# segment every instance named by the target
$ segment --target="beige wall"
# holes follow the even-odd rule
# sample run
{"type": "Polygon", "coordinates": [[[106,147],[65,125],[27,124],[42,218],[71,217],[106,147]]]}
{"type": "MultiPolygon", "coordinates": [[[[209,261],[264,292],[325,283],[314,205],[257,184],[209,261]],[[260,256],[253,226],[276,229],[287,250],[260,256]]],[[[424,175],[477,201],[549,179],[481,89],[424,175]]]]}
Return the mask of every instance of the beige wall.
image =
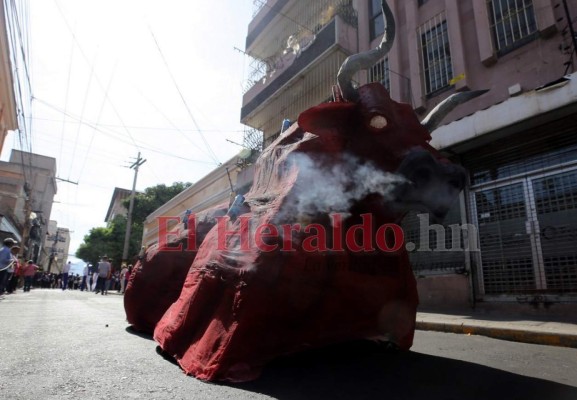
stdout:
{"type": "MultiPolygon", "coordinates": [[[[231,193],[230,185],[226,169],[228,167],[233,185],[236,185],[239,171],[236,165],[238,157],[234,157],[222,165],[172,199],[146,218],[144,222],[144,227],[142,245],[149,246],[158,242],[158,217],[181,217],[188,208],[194,213],[202,211],[216,205],[229,202],[231,193]]],[[[175,228],[176,222],[170,223],[168,228],[175,228]]]]}

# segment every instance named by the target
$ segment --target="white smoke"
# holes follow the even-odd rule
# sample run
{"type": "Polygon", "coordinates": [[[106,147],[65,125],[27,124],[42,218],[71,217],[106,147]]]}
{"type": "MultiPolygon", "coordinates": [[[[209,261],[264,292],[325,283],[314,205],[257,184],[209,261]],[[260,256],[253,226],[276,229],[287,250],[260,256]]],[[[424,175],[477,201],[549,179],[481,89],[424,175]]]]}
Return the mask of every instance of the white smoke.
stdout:
{"type": "Polygon", "coordinates": [[[344,155],[335,163],[335,159],[312,158],[308,155],[301,153],[295,153],[290,160],[299,168],[299,176],[291,198],[282,213],[285,217],[321,214],[341,213],[346,214],[354,203],[373,193],[378,193],[386,200],[392,200],[392,192],[397,185],[406,181],[403,177],[378,168],[371,162],[363,161],[351,155],[344,155]]]}

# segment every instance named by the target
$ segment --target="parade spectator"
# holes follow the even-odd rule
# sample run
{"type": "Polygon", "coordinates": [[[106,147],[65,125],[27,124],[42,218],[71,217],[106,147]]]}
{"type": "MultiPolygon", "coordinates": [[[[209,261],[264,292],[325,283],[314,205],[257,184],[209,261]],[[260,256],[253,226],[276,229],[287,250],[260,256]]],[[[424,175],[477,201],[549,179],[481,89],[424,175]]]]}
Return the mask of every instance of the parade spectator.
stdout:
{"type": "Polygon", "coordinates": [[[14,263],[14,259],[11,252],[11,248],[17,243],[14,239],[10,238],[6,238],[3,242],[3,246],[0,250],[0,295],[4,294],[8,282],[11,277],[8,272],[14,263]]]}
{"type": "Polygon", "coordinates": [[[92,275],[91,291],[95,291],[96,290],[98,275],[98,271],[96,270],[92,275]]]}
{"type": "Polygon", "coordinates": [[[108,257],[103,257],[101,261],[99,262],[98,267],[98,276],[95,294],[101,293],[101,295],[107,294],[106,282],[108,281],[111,275],[111,265],[108,261],[108,257]]]}
{"type": "Polygon", "coordinates": [[[86,264],[83,269],[83,273],[81,285],[80,289],[81,291],[88,290],[87,288],[88,272],[88,264],[86,264]]]}
{"type": "Polygon", "coordinates": [[[126,264],[123,264],[122,267],[120,274],[120,292],[123,293],[124,293],[126,285],[126,275],[128,271],[128,268],[126,264]]]}
{"type": "Polygon", "coordinates": [[[64,292],[68,286],[69,274],[71,266],[71,262],[69,261],[68,263],[63,266],[62,273],[62,289],[64,292]]]}
{"type": "Polygon", "coordinates": [[[8,268],[8,272],[12,271],[12,274],[8,281],[6,289],[9,295],[15,292],[17,287],[20,274],[20,263],[18,259],[18,254],[21,248],[17,245],[15,245],[10,249],[13,258],[13,262],[12,267],[8,268]]]}
{"type": "Polygon", "coordinates": [[[33,279],[34,276],[39,267],[38,266],[34,264],[32,260],[29,260],[25,266],[23,268],[22,274],[24,278],[24,292],[29,292],[31,288],[33,279]]]}

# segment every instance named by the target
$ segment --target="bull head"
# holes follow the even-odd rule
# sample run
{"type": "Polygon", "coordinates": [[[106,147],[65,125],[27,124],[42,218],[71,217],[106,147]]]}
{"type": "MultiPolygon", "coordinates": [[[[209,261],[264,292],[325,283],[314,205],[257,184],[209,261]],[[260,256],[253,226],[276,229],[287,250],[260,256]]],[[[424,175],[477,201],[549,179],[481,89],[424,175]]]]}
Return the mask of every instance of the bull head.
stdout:
{"type": "MultiPolygon", "coordinates": [[[[394,204],[399,210],[416,209],[429,212],[435,221],[443,218],[457,195],[465,186],[466,174],[464,169],[449,162],[427,143],[431,140],[430,134],[455,107],[487,92],[482,90],[455,93],[440,103],[420,122],[409,105],[397,103],[391,100],[385,88],[379,84],[370,84],[357,89],[352,84],[352,78],[360,69],[369,69],[390,51],[395,37],[395,21],[391,10],[385,0],[381,4],[385,23],[385,31],[381,42],[377,48],[348,57],[342,65],[338,73],[337,80],[341,95],[345,102],[341,104],[342,111],[355,114],[357,121],[366,128],[350,132],[353,136],[347,145],[354,153],[371,160],[380,159],[384,167],[395,171],[407,179],[407,183],[398,188],[394,204]],[[391,155],[378,156],[384,147],[390,150],[391,155]],[[369,142],[361,139],[367,134],[372,136],[369,142]],[[365,146],[372,141],[381,142],[372,146],[365,146]]],[[[307,130],[317,116],[312,109],[310,115],[301,116],[298,123],[307,130]]]]}

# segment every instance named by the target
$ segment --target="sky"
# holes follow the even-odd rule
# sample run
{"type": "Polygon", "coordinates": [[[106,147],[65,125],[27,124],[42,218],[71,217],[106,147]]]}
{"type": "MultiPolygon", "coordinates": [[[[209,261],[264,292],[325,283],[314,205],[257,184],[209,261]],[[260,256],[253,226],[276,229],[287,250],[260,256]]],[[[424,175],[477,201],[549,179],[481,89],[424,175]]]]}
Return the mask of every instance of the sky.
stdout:
{"type": "MultiPolygon", "coordinates": [[[[135,172],[129,168],[139,153],[146,161],[139,170],[137,191],[159,184],[170,185],[176,181],[195,182],[225,161],[236,155],[243,148],[228,141],[242,143],[243,127],[239,122],[243,91],[248,73],[248,57],[234,48],[244,49],[245,38],[254,7],[253,0],[163,0],[29,0],[30,69],[33,100],[29,121],[32,152],[57,159],[58,190],[50,218],[71,231],[70,254],[74,253],[92,227],[105,226],[104,220],[115,187],[131,189],[135,172]]],[[[7,161],[12,148],[20,149],[17,135],[10,132],[0,158],[7,161]]]]}

